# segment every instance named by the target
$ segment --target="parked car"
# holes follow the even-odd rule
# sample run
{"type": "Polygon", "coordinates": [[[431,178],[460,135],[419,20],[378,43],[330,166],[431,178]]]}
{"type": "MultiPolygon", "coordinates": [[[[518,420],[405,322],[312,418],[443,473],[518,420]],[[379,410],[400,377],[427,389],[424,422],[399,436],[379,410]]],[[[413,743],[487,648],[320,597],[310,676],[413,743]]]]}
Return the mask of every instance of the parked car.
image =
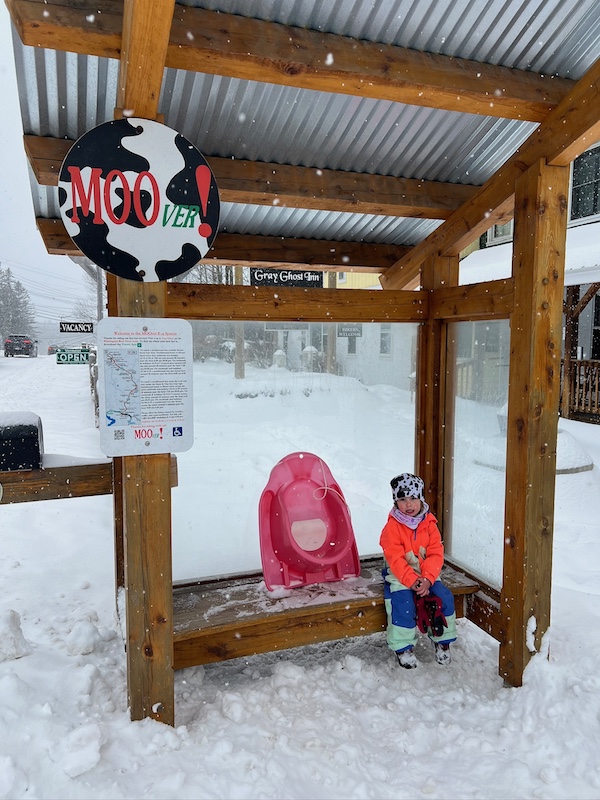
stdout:
{"type": "Polygon", "coordinates": [[[38,352],[36,340],[29,336],[21,334],[9,334],[4,341],[4,357],[22,355],[30,357],[37,357],[38,352]]]}
{"type": "Polygon", "coordinates": [[[48,355],[51,355],[56,353],[58,349],[58,345],[54,344],[49,344],[47,350],[48,355]]]}

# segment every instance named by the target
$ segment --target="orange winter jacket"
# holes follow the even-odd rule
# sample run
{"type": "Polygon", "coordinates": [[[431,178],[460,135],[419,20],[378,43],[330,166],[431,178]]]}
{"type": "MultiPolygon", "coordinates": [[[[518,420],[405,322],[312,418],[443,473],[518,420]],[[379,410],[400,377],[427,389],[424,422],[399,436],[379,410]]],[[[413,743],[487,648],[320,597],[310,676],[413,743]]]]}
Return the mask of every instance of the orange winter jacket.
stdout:
{"type": "Polygon", "coordinates": [[[436,517],[429,511],[414,531],[401,523],[390,514],[381,534],[380,542],[387,565],[396,578],[409,589],[420,576],[427,578],[433,584],[439,577],[444,562],[444,549],[436,517]]]}

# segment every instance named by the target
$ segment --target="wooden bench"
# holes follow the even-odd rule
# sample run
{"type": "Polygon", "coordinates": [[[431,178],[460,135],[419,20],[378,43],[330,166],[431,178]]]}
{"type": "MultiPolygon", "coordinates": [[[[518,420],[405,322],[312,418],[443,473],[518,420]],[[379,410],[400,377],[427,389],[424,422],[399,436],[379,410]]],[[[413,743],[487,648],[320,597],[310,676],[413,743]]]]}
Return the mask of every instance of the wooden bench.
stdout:
{"type": "MultiPolygon", "coordinates": [[[[232,578],[214,579],[175,584],[173,593],[174,637],[173,668],[177,669],[229,659],[384,631],[387,624],[383,599],[382,557],[362,559],[361,576],[343,581],[311,585],[290,590],[266,591],[261,573],[232,578]]],[[[479,590],[479,584],[449,566],[444,566],[441,578],[452,591],[455,597],[457,618],[465,616],[467,598],[479,590]]]]}
{"type": "MultiPolygon", "coordinates": [[[[111,458],[100,462],[94,460],[63,455],[46,455],[42,459],[43,469],[0,471],[0,504],[10,504],[42,500],[61,499],[111,494],[113,490],[113,462],[111,458]]],[[[176,456],[171,455],[171,487],[178,486],[178,470],[176,456]]]]}

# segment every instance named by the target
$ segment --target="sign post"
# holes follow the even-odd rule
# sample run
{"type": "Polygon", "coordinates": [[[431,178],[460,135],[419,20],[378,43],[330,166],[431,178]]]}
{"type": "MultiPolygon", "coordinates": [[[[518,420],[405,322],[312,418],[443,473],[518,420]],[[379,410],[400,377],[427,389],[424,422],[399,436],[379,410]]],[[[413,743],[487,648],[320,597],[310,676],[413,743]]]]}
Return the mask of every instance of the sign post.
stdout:
{"type": "MultiPolygon", "coordinates": [[[[194,440],[191,413],[191,326],[183,320],[165,320],[166,281],[188,271],[206,255],[218,231],[219,197],[215,178],[202,154],[178,132],[143,116],[118,118],[84,134],[68,152],[59,172],[60,213],[69,235],[85,256],[108,273],[110,317],[98,324],[99,368],[103,373],[101,445],[107,455],[113,455],[117,587],[122,575],[125,588],[128,702],[133,720],[148,717],[174,725],[173,636],[171,553],[171,509],[170,452],[188,449],[194,440]]],[[[131,33],[125,25],[121,69],[130,58],[131,33]]],[[[148,104],[137,99],[120,107],[135,107],[142,116],[148,104]]],[[[139,3],[131,13],[147,16],[151,3],[139,3]]],[[[124,102],[125,94],[120,87],[117,102],[124,102]]],[[[147,92],[145,74],[140,83],[147,92]]],[[[170,5],[162,3],[161,14],[170,5]]]]}
{"type": "MultiPolygon", "coordinates": [[[[103,402],[100,443],[107,455],[114,455],[115,538],[117,583],[123,575],[127,633],[127,680],[129,704],[133,720],[147,716],[174,725],[174,691],[172,667],[173,625],[171,558],[171,509],[170,452],[189,449],[194,441],[191,408],[191,326],[183,320],[165,320],[166,281],[190,270],[206,255],[217,233],[219,218],[219,195],[214,175],[201,153],[177,131],[144,117],[122,117],[89,130],[69,150],[59,173],[60,212],[68,234],[83,253],[108,274],[109,308],[117,314],[98,323],[98,388],[103,402]],[[115,303],[111,307],[111,286],[115,303]]],[[[127,29],[124,36],[121,68],[131,55],[127,29]]],[[[148,14],[151,3],[139,3],[131,13],[148,14]]],[[[148,104],[136,101],[120,108],[136,107],[142,115],[148,104]]],[[[120,88],[117,103],[126,99],[120,88]]],[[[164,14],[169,3],[158,4],[164,14]]]]}

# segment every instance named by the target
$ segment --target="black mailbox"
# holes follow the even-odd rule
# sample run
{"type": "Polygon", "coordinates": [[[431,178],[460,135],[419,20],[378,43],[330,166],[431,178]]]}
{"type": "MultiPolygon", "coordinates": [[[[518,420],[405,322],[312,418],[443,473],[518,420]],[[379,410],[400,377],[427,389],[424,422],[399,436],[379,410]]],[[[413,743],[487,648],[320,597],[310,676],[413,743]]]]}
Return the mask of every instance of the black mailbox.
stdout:
{"type": "Polygon", "coordinates": [[[42,468],[43,446],[43,436],[41,418],[32,412],[0,412],[0,471],[6,471],[36,469],[42,468]]]}

